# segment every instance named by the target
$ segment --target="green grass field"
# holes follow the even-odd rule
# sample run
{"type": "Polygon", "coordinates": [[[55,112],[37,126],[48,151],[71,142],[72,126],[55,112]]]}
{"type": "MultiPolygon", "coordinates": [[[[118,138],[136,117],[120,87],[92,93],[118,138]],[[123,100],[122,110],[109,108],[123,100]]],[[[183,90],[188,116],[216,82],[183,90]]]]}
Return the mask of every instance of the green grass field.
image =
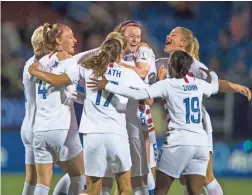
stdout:
{"type": "MultiPolygon", "coordinates": [[[[224,191],[224,195],[252,195],[252,179],[248,179],[244,180],[240,179],[218,179],[221,184],[224,191]]],[[[22,174],[2,174],[1,179],[1,195],[14,195],[21,194],[23,186],[24,180],[24,175],[22,174]]],[[[175,182],[172,186],[172,188],[169,194],[170,195],[183,195],[183,190],[181,186],[178,182],[175,182]]],[[[60,178],[61,177],[60,175],[56,175],[53,179],[52,189],[53,189],[57,182],[60,178]]],[[[50,193],[51,195],[53,190],[50,193]]]]}

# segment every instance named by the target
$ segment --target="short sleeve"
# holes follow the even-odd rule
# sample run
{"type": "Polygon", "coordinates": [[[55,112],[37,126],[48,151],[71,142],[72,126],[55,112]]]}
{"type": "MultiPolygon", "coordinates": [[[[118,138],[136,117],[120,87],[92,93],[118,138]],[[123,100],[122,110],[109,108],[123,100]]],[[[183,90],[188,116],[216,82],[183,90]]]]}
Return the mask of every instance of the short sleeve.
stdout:
{"type": "Polygon", "coordinates": [[[149,53],[150,49],[149,48],[145,46],[141,46],[138,50],[138,52],[136,58],[136,63],[139,62],[141,62],[149,64],[149,58],[151,57],[150,55],[150,51],[149,53]]]}
{"type": "Polygon", "coordinates": [[[200,80],[201,84],[201,89],[203,93],[206,97],[210,97],[213,93],[214,94],[218,93],[219,87],[218,79],[217,75],[213,72],[210,72],[211,82],[212,83],[209,83],[203,80],[200,80]]]}
{"type": "Polygon", "coordinates": [[[165,97],[169,96],[168,95],[167,91],[169,91],[170,85],[168,81],[168,79],[164,79],[166,80],[159,81],[152,85],[146,89],[148,93],[150,98],[165,97]]]}
{"type": "Polygon", "coordinates": [[[195,77],[200,79],[207,80],[205,81],[209,82],[209,78],[210,79],[206,73],[204,71],[200,70],[200,68],[207,69],[208,71],[208,67],[207,67],[202,63],[194,59],[194,61],[192,65],[191,64],[191,69],[188,71],[192,72],[195,77]]]}

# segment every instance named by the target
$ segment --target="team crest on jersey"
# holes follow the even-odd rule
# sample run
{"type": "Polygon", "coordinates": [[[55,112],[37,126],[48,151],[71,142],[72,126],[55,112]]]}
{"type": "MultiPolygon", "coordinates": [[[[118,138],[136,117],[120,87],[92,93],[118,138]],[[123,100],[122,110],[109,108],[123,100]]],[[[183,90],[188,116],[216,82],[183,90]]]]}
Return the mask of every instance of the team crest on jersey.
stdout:
{"type": "Polygon", "coordinates": [[[148,59],[148,55],[147,52],[143,52],[140,56],[141,59],[146,60],[148,59]]]}

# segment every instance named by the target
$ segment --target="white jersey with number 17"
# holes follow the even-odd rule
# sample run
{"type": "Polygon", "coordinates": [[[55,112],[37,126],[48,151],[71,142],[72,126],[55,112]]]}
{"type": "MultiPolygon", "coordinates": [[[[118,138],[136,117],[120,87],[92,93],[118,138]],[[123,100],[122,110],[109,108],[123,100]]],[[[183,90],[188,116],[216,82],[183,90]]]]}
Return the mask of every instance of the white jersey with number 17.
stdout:
{"type": "MultiPolygon", "coordinates": [[[[115,94],[109,92],[105,90],[98,90],[94,91],[91,89],[86,87],[86,98],[84,102],[82,117],[79,130],[82,133],[109,133],[116,134],[128,137],[126,126],[126,122],[125,115],[128,98],[115,94]]],[[[115,84],[118,84],[129,87],[133,85],[143,89],[145,86],[140,78],[136,74],[133,70],[128,69],[121,66],[116,63],[112,63],[108,65],[108,67],[105,76],[108,81],[115,84]],[[130,79],[135,78],[137,79],[130,79]]],[[[89,82],[93,75],[92,70],[82,68],[81,77],[85,79],[85,82],[89,82]]]]}

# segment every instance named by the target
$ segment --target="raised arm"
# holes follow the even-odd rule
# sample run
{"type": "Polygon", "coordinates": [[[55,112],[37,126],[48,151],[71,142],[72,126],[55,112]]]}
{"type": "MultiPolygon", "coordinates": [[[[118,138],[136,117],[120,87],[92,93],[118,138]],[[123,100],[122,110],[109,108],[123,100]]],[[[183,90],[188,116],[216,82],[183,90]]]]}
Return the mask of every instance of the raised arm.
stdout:
{"type": "Polygon", "coordinates": [[[139,50],[135,64],[137,65],[135,66],[131,66],[126,64],[122,62],[119,64],[125,67],[135,71],[142,79],[145,79],[148,73],[150,65],[149,66],[148,58],[152,57],[150,56],[149,55],[149,47],[145,46],[141,46],[140,45],[139,50]]]}
{"type": "Polygon", "coordinates": [[[76,59],[78,64],[80,63],[87,58],[98,54],[100,50],[100,47],[93,49],[88,51],[82,52],[75,55],[72,57],[76,59]]]}

